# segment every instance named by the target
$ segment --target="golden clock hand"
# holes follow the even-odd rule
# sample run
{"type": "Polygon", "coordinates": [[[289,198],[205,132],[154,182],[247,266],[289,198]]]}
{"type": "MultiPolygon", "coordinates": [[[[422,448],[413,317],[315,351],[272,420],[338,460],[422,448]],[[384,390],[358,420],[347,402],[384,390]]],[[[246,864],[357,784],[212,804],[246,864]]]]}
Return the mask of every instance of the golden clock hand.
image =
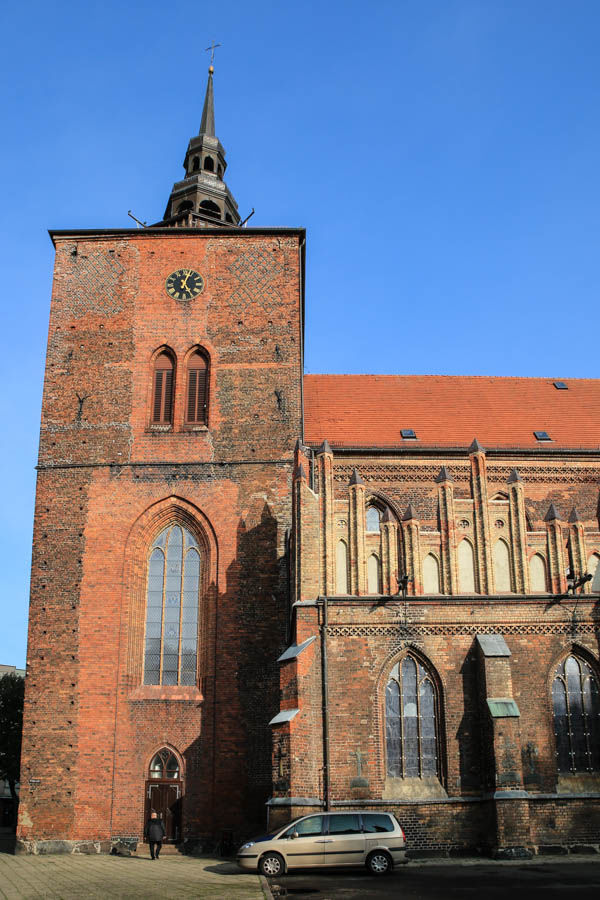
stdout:
{"type": "Polygon", "coordinates": [[[187,290],[187,281],[190,275],[190,273],[188,273],[183,280],[181,284],[181,290],[187,290]]]}

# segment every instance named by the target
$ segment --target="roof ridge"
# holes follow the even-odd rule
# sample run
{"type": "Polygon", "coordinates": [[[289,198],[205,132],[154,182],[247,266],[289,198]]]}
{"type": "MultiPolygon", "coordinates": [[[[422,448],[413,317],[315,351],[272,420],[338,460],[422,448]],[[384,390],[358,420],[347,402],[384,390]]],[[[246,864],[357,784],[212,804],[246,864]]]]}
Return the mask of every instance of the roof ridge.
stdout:
{"type": "Polygon", "coordinates": [[[600,378],[573,376],[532,376],[510,375],[477,375],[430,373],[423,374],[417,373],[406,374],[400,373],[311,373],[305,372],[302,377],[337,378],[396,378],[435,379],[440,378],[445,380],[450,379],[521,381],[536,381],[553,382],[559,380],[565,381],[594,382],[599,382],[600,378]]]}

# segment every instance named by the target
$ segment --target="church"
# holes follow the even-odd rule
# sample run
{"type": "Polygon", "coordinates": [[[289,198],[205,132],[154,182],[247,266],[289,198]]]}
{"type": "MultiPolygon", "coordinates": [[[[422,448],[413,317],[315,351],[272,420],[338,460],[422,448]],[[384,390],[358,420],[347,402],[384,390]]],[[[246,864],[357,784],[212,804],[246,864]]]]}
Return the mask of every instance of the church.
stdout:
{"type": "Polygon", "coordinates": [[[306,813],[340,809],[391,810],[406,830],[409,855],[485,854],[505,858],[600,847],[600,381],[577,379],[303,374],[305,230],[246,226],[227,183],[225,151],[216,134],[211,65],[199,133],[188,142],[182,179],[173,185],[162,221],[143,228],[51,231],[56,251],[37,472],[18,845],[22,852],[104,852],[138,844],[151,809],[163,816],[169,840],[187,852],[227,845],[306,813]]]}

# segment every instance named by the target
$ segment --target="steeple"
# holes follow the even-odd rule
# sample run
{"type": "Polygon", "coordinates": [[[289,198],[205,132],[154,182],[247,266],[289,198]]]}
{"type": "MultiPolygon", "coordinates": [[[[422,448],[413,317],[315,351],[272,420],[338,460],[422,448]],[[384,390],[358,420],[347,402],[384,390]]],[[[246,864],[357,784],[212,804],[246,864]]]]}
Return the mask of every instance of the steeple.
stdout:
{"type": "Polygon", "coordinates": [[[184,161],[185,177],[174,184],[165,212],[163,222],[156,224],[189,227],[238,226],[240,219],[236,202],[223,179],[226,166],[225,151],[215,134],[214,93],[213,80],[214,68],[211,63],[208,72],[208,79],[201,120],[199,134],[190,139],[184,161]]]}

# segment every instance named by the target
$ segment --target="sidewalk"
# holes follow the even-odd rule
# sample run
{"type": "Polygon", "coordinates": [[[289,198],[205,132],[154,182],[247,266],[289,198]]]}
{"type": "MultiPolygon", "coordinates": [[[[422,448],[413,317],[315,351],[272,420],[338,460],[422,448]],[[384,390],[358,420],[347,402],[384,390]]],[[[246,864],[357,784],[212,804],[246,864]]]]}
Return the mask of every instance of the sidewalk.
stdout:
{"type": "Polygon", "coordinates": [[[36,898],[54,898],[62,900],[101,900],[148,898],[211,898],[223,900],[264,900],[265,895],[258,875],[242,873],[235,863],[220,859],[187,857],[177,854],[161,856],[159,860],[153,861],[146,855],[128,858],[104,855],[52,855],[44,856],[0,854],[0,900],[32,900],[36,898]]]}

